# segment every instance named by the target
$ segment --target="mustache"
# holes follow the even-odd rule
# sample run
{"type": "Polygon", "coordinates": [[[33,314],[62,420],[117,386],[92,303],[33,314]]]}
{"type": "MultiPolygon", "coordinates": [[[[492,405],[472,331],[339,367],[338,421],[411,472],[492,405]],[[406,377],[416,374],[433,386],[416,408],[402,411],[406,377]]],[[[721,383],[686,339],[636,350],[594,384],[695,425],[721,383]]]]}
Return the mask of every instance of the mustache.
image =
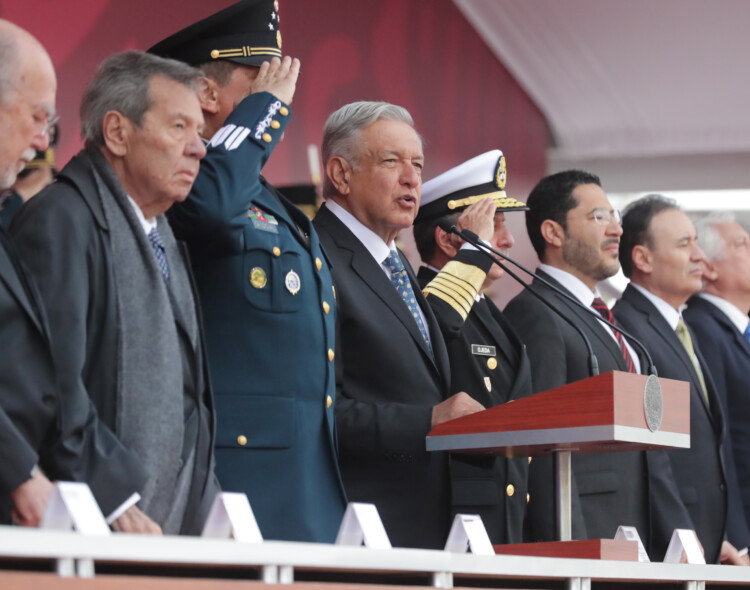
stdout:
{"type": "Polygon", "coordinates": [[[601,247],[604,248],[608,247],[610,245],[614,244],[619,246],[620,242],[621,241],[617,238],[608,238],[601,243],[601,247]]]}

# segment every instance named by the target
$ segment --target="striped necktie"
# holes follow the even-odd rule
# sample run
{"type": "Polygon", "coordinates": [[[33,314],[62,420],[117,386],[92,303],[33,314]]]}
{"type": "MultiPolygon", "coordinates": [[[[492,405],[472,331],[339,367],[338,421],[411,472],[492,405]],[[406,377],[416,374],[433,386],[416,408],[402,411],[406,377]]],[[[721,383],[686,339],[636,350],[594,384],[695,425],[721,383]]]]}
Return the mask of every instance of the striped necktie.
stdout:
{"type": "Polygon", "coordinates": [[[170,277],[170,273],[164,245],[161,237],[156,228],[154,228],[149,232],[148,237],[149,241],[154,251],[158,265],[166,281],[168,281],[170,277]]]}
{"type": "MultiPolygon", "coordinates": [[[[628,370],[628,372],[634,373],[635,371],[633,360],[628,350],[627,346],[621,333],[617,330],[613,328],[612,330],[620,349],[624,360],[628,370]]],[[[611,311],[606,304],[600,297],[596,297],[592,303],[592,307],[606,320],[616,325],[616,322],[611,311]]]]}

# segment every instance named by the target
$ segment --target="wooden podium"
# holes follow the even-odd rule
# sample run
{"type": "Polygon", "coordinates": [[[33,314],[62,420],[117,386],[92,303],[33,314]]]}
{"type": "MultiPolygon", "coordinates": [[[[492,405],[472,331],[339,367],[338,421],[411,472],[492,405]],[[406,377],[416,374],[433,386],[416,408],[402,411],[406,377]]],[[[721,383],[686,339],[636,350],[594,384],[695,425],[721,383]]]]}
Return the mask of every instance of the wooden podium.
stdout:
{"type": "Polygon", "coordinates": [[[685,382],[614,371],[569,384],[438,425],[427,435],[426,450],[519,457],[555,454],[556,475],[557,532],[560,543],[533,543],[495,547],[497,553],[557,556],[601,559],[608,555],[621,555],[620,559],[637,559],[637,550],[623,546],[616,550],[614,543],[636,544],[630,541],[597,540],[571,541],[571,453],[611,452],[671,448],[690,448],[689,384],[685,382]]]}

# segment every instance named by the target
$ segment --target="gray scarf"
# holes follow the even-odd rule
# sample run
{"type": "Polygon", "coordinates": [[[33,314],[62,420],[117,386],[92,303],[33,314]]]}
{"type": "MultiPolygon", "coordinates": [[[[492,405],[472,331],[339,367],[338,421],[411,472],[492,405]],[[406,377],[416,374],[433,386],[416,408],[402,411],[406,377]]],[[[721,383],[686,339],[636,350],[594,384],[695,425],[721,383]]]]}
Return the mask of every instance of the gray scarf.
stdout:
{"type": "Polygon", "coordinates": [[[170,266],[170,284],[168,288],[159,268],[151,245],[118,178],[102,154],[97,151],[90,151],[104,214],[109,226],[112,258],[118,306],[118,356],[116,433],[122,442],[140,457],[150,476],[141,494],[140,507],[169,534],[179,533],[187,502],[195,454],[189,453],[183,466],[184,418],[184,401],[183,362],[174,314],[179,312],[187,321],[192,336],[198,333],[190,282],[174,237],[164,216],[157,217],[157,228],[162,238],[170,266]],[[179,293],[179,300],[174,299],[174,293],[179,293]]]}

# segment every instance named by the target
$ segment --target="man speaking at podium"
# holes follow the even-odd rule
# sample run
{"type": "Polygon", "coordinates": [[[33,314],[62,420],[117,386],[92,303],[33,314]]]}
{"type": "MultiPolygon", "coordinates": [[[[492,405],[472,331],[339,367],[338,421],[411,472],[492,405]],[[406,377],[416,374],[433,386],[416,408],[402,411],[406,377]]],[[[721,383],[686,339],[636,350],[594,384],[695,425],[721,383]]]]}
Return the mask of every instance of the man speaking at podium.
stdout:
{"type": "MultiPolygon", "coordinates": [[[[603,324],[581,307],[592,308],[607,319],[611,314],[599,295],[596,283],[615,274],[619,270],[618,251],[622,231],[619,214],[612,207],[597,176],[583,171],[569,170],[543,178],[529,195],[526,222],[528,234],[541,262],[538,274],[577,299],[582,304],[578,307],[535,279],[532,285],[544,298],[545,304],[526,289],[512,300],[505,309],[506,316],[524,341],[531,360],[533,391],[540,392],[590,377],[589,353],[581,334],[549,308],[556,307],[585,333],[598,360],[600,374],[615,370],[639,372],[640,365],[635,351],[620,333],[603,324]]],[[[686,522],[687,516],[681,504],[663,451],[578,454],[572,456],[572,538],[613,538],[619,525],[635,526],[652,559],[660,557],[652,551],[654,537],[668,539],[673,529],[686,522]]],[[[526,512],[528,541],[547,541],[555,539],[554,482],[552,461],[549,456],[532,461],[529,476],[530,502],[526,512]]]]}
{"type": "Polygon", "coordinates": [[[652,356],[660,376],[690,383],[690,449],[678,449],[667,451],[680,495],[691,519],[690,524],[680,527],[694,530],[703,546],[707,563],[724,562],[749,565],[748,555],[740,556],[734,546],[746,547],[750,540],[729,452],[725,443],[726,427],[715,385],[698,345],[683,321],[680,309],[691,295],[701,290],[702,267],[705,257],[699,246],[692,222],[673,202],[659,195],[649,195],[627,207],[623,221],[622,247],[620,255],[623,271],[632,281],[613,310],[619,322],[645,344],[652,356]]]}

